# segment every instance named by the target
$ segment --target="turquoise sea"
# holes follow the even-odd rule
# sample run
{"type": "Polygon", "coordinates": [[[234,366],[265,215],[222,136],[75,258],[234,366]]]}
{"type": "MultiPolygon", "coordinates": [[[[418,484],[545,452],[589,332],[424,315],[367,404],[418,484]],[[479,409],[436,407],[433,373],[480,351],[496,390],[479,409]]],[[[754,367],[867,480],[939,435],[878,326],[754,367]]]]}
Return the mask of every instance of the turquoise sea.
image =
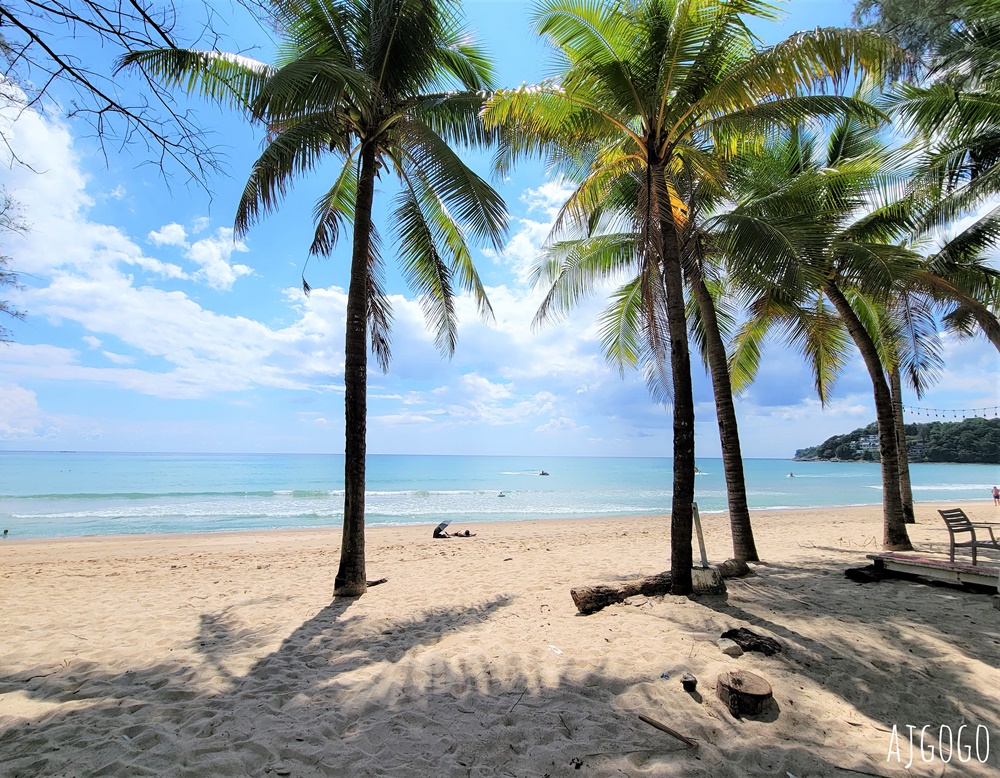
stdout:
{"type": "MultiPolygon", "coordinates": [[[[0,525],[16,538],[145,533],[202,532],[340,525],[343,507],[343,457],[334,455],[241,455],[0,452],[0,525]]],[[[607,458],[370,455],[366,499],[368,525],[435,523],[445,519],[466,523],[514,520],[669,513],[673,462],[668,458],[607,458]]],[[[751,509],[876,504],[882,499],[878,464],[803,462],[752,458],[745,462],[748,497],[751,509]]],[[[1000,467],[988,465],[914,464],[911,469],[916,501],[989,500],[989,489],[1000,480],[1000,467]]],[[[726,511],[725,484],[721,459],[699,459],[696,498],[702,513],[726,511]]]]}

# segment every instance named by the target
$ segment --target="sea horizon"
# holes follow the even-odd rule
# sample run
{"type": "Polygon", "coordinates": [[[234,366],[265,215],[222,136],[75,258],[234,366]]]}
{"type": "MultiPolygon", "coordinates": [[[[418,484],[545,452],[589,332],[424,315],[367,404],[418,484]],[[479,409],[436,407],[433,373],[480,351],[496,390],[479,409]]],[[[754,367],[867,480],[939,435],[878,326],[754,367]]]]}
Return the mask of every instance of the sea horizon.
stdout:
{"type": "MultiPolygon", "coordinates": [[[[218,532],[341,526],[343,513],[343,454],[264,454],[1,451],[0,456],[0,525],[16,538],[46,538],[103,535],[218,532]]],[[[672,457],[523,456],[370,454],[367,459],[366,522],[371,527],[445,522],[467,525],[504,521],[669,514],[672,496],[672,457]]],[[[795,461],[791,459],[745,458],[748,503],[752,511],[872,505],[881,503],[881,472],[878,463],[795,461]]],[[[917,463],[910,466],[916,502],[986,500],[993,484],[1000,479],[1000,466],[951,463],[917,463]]],[[[695,498],[703,515],[728,511],[722,458],[698,457],[695,498]]]]}

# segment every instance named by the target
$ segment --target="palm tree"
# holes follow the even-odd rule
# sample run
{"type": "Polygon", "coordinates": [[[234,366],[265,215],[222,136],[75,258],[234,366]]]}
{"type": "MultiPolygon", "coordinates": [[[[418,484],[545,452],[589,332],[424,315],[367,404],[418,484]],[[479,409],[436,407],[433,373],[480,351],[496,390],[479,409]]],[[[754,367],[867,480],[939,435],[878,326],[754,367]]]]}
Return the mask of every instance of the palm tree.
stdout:
{"type": "Polygon", "coordinates": [[[750,518],[746,492],[742,452],[727,353],[719,316],[732,320],[731,312],[725,310],[721,284],[711,275],[719,269],[710,235],[703,229],[706,213],[710,207],[717,206],[725,192],[702,181],[702,186],[695,185],[688,201],[688,229],[685,236],[685,275],[695,306],[691,331],[712,381],[726,485],[734,559],[745,561],[759,561],[750,518]],[[711,198],[706,189],[718,189],[711,198]]]}
{"type": "MultiPolygon", "coordinates": [[[[985,202],[987,211],[977,215],[930,261],[928,294],[939,301],[950,298],[957,303],[942,319],[947,328],[964,336],[980,330],[1000,349],[1000,339],[994,329],[995,316],[953,298],[951,274],[956,271],[952,258],[973,259],[995,243],[1000,235],[1000,208],[995,207],[995,196],[1000,190],[1000,156],[997,152],[1000,135],[1000,10],[993,0],[969,0],[961,5],[960,14],[928,43],[932,54],[928,81],[924,84],[900,83],[893,100],[895,111],[903,126],[916,131],[926,147],[922,174],[936,196],[915,235],[920,238],[954,223],[957,218],[974,214],[985,202]]],[[[912,495],[909,490],[904,447],[900,454],[903,501],[908,521],[912,519],[912,495]]],[[[902,424],[902,401],[898,373],[890,371],[898,424],[902,424]]],[[[989,282],[973,267],[980,300],[990,300],[989,282]]],[[[959,274],[967,280],[970,268],[966,261],[959,274]]],[[[992,294],[994,312],[998,308],[995,290],[992,294]]]]}
{"type": "Polygon", "coordinates": [[[756,0],[544,0],[537,8],[534,28],[554,45],[559,63],[559,79],[494,95],[483,114],[488,125],[503,128],[503,146],[497,165],[503,171],[521,157],[541,156],[576,185],[553,230],[581,241],[575,251],[569,244],[554,247],[565,263],[543,307],[569,306],[593,288],[595,282],[623,272],[634,278],[615,295],[619,311],[643,311],[643,321],[629,330],[644,332],[644,343],[623,341],[621,348],[653,353],[653,370],[669,360],[672,389],[674,474],[671,513],[672,592],[681,595],[690,592],[692,505],[694,493],[694,410],[685,312],[682,234],[687,217],[677,184],[681,178],[720,180],[720,159],[742,135],[797,118],[852,108],[871,117],[876,113],[860,100],[812,93],[828,84],[830,78],[867,65],[883,75],[885,66],[900,62],[901,53],[887,40],[865,31],[819,30],[801,34],[762,52],[744,19],[774,19],[773,6],[756,0]]]}
{"type": "Polygon", "coordinates": [[[236,107],[267,128],[268,143],[253,168],[236,213],[236,232],[241,235],[259,218],[274,209],[296,176],[317,169],[328,154],[341,160],[341,169],[315,206],[316,231],[310,252],[329,255],[346,223],[353,223],[352,254],[346,316],[345,363],[345,493],[342,547],[334,594],[354,597],[366,592],[364,529],[368,339],[384,370],[388,365],[391,310],[380,285],[382,255],[372,216],[376,184],[385,172],[396,176],[399,191],[392,216],[392,233],[397,236],[403,274],[417,293],[440,350],[451,355],[456,343],[455,284],[473,295],[483,316],[491,315],[489,302],[473,264],[466,236],[501,247],[506,229],[506,211],[500,196],[466,165],[448,143],[481,144],[488,140],[478,116],[491,76],[489,61],[464,30],[455,1],[443,0],[274,0],[273,9],[282,40],[278,62],[272,67],[239,56],[212,51],[156,50],[127,55],[124,65],[136,63],[171,84],[236,107]]]}
{"type": "MultiPolygon", "coordinates": [[[[904,293],[920,271],[921,256],[902,245],[913,226],[920,197],[913,192],[898,157],[884,148],[876,128],[848,118],[836,124],[822,149],[816,137],[795,129],[733,176],[734,185],[743,189],[740,205],[719,219],[720,241],[741,248],[727,252],[734,274],[750,291],[752,316],[738,340],[739,377],[743,383],[757,367],[760,343],[769,326],[776,325],[810,357],[820,398],[824,402],[845,361],[845,330],[861,354],[872,382],[879,433],[883,488],[884,548],[899,550],[910,548],[901,499],[896,422],[886,371],[899,365],[900,328],[893,329],[890,301],[904,293]],[[771,250],[748,251],[740,233],[747,219],[772,227],[771,250]]],[[[908,307],[911,323],[915,322],[914,308],[908,307]]]]}

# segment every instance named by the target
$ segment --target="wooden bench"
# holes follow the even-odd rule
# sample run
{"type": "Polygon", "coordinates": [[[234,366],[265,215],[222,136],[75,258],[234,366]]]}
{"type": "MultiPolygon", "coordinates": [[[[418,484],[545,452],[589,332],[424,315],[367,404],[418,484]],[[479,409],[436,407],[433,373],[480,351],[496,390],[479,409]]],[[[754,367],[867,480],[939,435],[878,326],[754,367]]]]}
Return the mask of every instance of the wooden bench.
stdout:
{"type": "Polygon", "coordinates": [[[961,508],[937,510],[946,523],[950,537],[950,559],[954,564],[956,548],[971,548],[973,565],[977,564],[977,549],[982,548],[1000,551],[1000,543],[992,531],[994,526],[1000,527],[1000,525],[983,523],[973,523],[961,508]],[[976,529],[983,530],[989,535],[989,540],[977,538],[976,529]],[[955,536],[960,533],[966,533],[970,534],[970,540],[958,541],[955,536]]]}

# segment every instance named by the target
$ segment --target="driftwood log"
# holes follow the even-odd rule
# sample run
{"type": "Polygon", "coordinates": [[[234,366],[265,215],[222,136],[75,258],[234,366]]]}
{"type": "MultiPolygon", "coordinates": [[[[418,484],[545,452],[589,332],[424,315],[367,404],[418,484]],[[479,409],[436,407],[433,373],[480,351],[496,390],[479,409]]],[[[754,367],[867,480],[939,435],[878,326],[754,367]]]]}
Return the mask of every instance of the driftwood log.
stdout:
{"type": "Polygon", "coordinates": [[[716,693],[719,699],[726,705],[733,716],[746,715],[757,715],[763,712],[768,706],[773,698],[772,688],[768,682],[760,676],[747,671],[739,670],[718,675],[716,693]]]}
{"type": "Polygon", "coordinates": [[[593,613],[609,605],[623,601],[631,596],[640,595],[650,596],[655,595],[661,595],[669,593],[671,585],[671,575],[670,570],[659,574],[634,581],[627,582],[617,585],[602,585],[591,587],[575,588],[571,590],[571,595],[576,606],[580,613],[585,614],[593,613]]]}
{"type": "MultiPolygon", "coordinates": [[[[571,589],[571,596],[579,612],[586,615],[600,610],[609,605],[621,602],[629,597],[638,595],[651,596],[668,594],[671,587],[671,572],[667,571],[656,575],[615,585],[601,585],[590,587],[582,587],[571,589]]],[[[741,577],[749,573],[750,569],[747,563],[728,560],[717,566],[723,578],[741,577]]]]}
{"type": "Polygon", "coordinates": [[[762,653],[766,656],[771,656],[782,651],[781,646],[775,639],[757,634],[746,628],[740,628],[729,630],[721,634],[721,638],[733,640],[745,652],[753,651],[762,653]]]}

